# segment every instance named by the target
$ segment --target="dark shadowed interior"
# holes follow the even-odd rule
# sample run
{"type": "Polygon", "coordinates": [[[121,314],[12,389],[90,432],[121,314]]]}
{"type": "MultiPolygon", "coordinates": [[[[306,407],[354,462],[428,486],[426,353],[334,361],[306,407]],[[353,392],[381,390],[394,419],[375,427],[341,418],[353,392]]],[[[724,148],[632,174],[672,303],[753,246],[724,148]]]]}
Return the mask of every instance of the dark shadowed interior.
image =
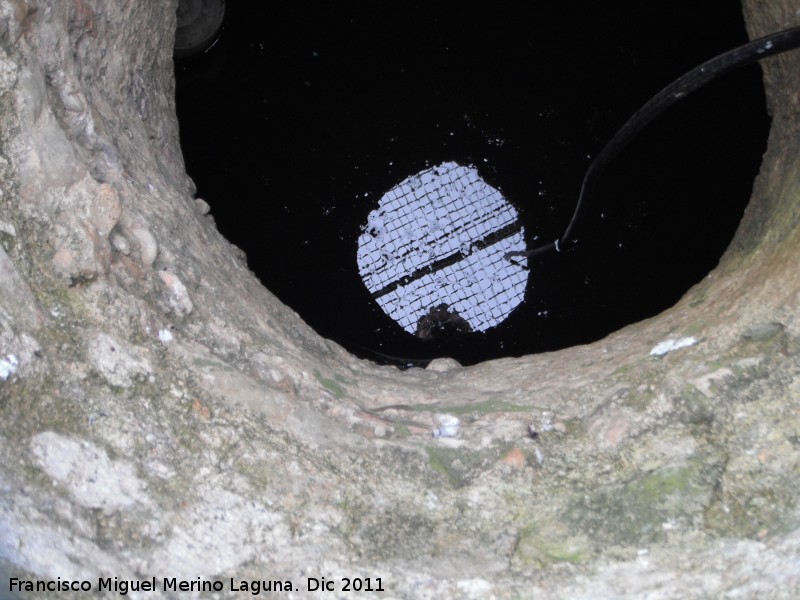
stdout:
{"type": "Polygon", "coordinates": [[[760,164],[768,129],[759,69],[752,65],[708,85],[661,116],[606,172],[575,230],[572,247],[531,260],[526,299],[502,324],[483,333],[448,328],[426,341],[407,333],[380,309],[361,280],[356,265],[356,240],[382,195],[407,177],[446,160],[472,166],[519,211],[529,246],[559,237],[573,212],[584,171],[603,145],[640,105],[671,81],[706,59],[747,41],[740,6],[730,2],[623,2],[539,7],[518,5],[487,9],[419,6],[385,11],[296,6],[279,16],[266,4],[229,2],[220,39],[208,52],[176,63],[178,113],[187,168],[225,236],[246,252],[249,266],[264,284],[315,329],[360,356],[401,365],[448,354],[469,365],[489,358],[547,351],[596,340],[621,327],[665,310],[715,267],[736,230],[760,164]]]}

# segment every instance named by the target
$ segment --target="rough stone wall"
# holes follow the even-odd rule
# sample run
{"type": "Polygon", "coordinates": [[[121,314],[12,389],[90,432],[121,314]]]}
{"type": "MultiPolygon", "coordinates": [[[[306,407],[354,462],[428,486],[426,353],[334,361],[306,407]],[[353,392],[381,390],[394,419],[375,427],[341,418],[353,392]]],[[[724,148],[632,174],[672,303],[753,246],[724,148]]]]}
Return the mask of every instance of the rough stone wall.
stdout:
{"type": "MultiPolygon", "coordinates": [[[[798,94],[799,52],[770,59],[765,76],[773,126],[764,164],[738,235],[719,267],[669,311],[587,346],[466,368],[441,360],[427,370],[398,371],[357,360],[310,330],[255,280],[236,249],[220,237],[184,173],[177,138],[170,54],[176,4],[114,0],[0,0],[0,556],[9,575],[32,580],[88,580],[97,591],[98,578],[220,580],[231,597],[230,580],[288,580],[304,591],[309,577],[324,578],[341,591],[343,577],[380,577],[387,597],[627,597],[682,598],[719,596],[793,598],[800,596],[800,390],[798,246],[798,94]]],[[[754,36],[799,23],[792,1],[747,1],[744,12],[754,36]]]]}

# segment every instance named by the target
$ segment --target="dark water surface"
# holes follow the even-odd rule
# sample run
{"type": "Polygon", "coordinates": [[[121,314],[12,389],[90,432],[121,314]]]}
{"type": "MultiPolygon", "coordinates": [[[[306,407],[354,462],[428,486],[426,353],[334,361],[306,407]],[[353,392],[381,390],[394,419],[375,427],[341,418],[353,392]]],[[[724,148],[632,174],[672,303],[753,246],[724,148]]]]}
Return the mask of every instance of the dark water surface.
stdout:
{"type": "Polygon", "coordinates": [[[570,218],[587,165],[631,114],[666,84],[706,59],[747,41],[739,6],[733,0],[639,2],[496,3],[479,8],[406,3],[402,8],[347,8],[297,3],[282,6],[280,18],[267,3],[229,2],[221,39],[206,55],[176,63],[178,116],[187,168],[225,236],[246,251],[249,265],[263,283],[318,331],[363,357],[378,358],[366,349],[412,359],[449,354],[467,364],[495,357],[541,352],[597,340],[620,327],[666,310],[716,265],[741,219],[765,145],[768,125],[758,67],[750,66],[708,85],[662,115],[607,171],[575,232],[574,248],[532,260],[526,299],[503,324],[484,333],[467,333],[427,343],[405,332],[376,305],[359,277],[356,262],[357,238],[368,215],[385,192],[410,175],[447,160],[477,167],[482,177],[518,209],[530,246],[559,237],[570,218]]]}

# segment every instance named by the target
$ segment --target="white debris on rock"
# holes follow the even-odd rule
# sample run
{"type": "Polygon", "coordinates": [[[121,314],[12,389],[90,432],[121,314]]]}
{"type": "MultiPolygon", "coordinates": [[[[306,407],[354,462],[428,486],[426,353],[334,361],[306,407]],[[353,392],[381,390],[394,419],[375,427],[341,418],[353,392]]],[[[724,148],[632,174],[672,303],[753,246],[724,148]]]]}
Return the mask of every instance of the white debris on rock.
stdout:
{"type": "Polygon", "coordinates": [[[438,426],[432,430],[433,437],[438,438],[455,437],[458,433],[460,427],[460,423],[458,418],[452,415],[439,415],[436,419],[438,426]]]}
{"type": "Polygon", "coordinates": [[[0,360],[0,380],[5,380],[9,378],[16,370],[19,363],[17,357],[13,354],[9,354],[4,358],[0,360]]]}
{"type": "Polygon", "coordinates": [[[667,340],[660,342],[653,347],[650,352],[650,356],[663,356],[672,351],[683,348],[695,345],[698,341],[695,337],[686,337],[675,340],[667,340]]]}

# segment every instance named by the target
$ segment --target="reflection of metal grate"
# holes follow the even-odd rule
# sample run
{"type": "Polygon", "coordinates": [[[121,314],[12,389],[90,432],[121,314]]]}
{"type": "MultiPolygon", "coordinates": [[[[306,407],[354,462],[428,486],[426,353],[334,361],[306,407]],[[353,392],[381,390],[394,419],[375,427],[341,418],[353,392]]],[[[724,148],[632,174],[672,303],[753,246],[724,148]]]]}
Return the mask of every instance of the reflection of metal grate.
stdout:
{"type": "Polygon", "coordinates": [[[498,191],[484,182],[474,167],[465,167],[452,163],[445,163],[408,178],[381,197],[378,208],[370,213],[358,246],[357,261],[362,279],[382,309],[410,333],[419,332],[418,326],[426,315],[436,315],[436,308],[444,304],[449,305],[449,312],[466,320],[472,330],[484,331],[501,323],[523,299],[527,280],[526,261],[515,264],[503,258],[507,252],[525,251],[524,234],[515,210],[498,191]]]}

